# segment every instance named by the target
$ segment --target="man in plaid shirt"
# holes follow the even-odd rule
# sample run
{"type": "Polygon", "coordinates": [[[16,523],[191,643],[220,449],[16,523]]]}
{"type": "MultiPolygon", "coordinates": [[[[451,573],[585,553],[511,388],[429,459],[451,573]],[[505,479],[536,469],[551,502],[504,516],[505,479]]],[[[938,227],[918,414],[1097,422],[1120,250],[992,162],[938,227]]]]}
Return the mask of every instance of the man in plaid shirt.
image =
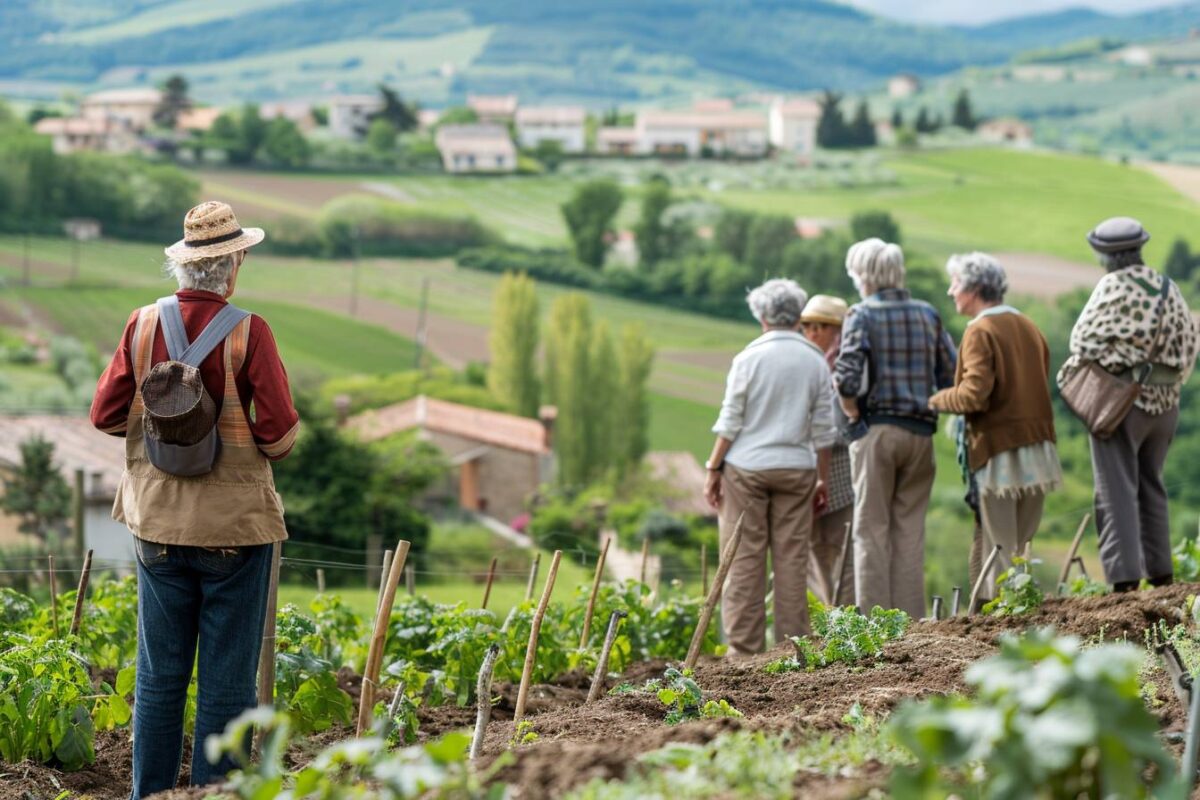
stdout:
{"type": "Polygon", "coordinates": [[[864,301],[849,308],[843,330],[841,347],[834,369],[834,381],[849,422],[855,503],[853,527],[856,603],[864,613],[873,607],[900,608],[916,618],[924,615],[924,549],[925,517],[935,474],[932,436],[936,430],[937,414],[927,406],[930,395],[953,384],[957,352],[934,307],[913,299],[904,287],[905,271],[901,247],[873,238],[852,245],[847,255],[847,270],[864,301]]]}

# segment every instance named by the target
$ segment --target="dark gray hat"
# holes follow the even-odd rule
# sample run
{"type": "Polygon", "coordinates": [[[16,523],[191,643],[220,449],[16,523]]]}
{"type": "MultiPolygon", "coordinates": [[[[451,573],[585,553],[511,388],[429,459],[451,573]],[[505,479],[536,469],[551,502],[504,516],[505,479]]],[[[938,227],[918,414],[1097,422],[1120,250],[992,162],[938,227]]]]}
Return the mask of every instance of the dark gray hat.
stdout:
{"type": "Polygon", "coordinates": [[[1150,235],[1138,220],[1127,217],[1115,217],[1103,221],[1087,234],[1087,240],[1093,249],[1101,253],[1113,253],[1140,248],[1150,239],[1150,235]]]}

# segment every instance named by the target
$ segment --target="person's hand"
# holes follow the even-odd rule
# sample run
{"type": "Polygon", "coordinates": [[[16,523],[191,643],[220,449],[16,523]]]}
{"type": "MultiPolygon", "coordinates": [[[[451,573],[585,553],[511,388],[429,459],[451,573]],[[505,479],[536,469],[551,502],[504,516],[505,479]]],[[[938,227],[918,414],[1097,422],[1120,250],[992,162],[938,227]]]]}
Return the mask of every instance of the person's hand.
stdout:
{"type": "Polygon", "coordinates": [[[829,502],[828,490],[825,483],[819,480],[814,491],[813,502],[814,515],[818,515],[824,513],[828,506],[829,502]]]}
{"type": "Polygon", "coordinates": [[[715,470],[707,470],[704,492],[705,499],[714,510],[719,511],[723,497],[722,486],[722,477],[720,472],[715,470]]]}

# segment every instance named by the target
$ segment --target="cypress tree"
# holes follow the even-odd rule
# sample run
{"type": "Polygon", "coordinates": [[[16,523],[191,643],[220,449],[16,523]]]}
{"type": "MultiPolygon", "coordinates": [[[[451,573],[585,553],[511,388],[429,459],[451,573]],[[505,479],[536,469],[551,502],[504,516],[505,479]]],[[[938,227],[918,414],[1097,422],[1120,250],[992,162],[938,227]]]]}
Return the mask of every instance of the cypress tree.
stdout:
{"type": "Polygon", "coordinates": [[[953,106],[952,119],[952,124],[965,130],[973,130],[976,126],[977,122],[974,116],[968,92],[966,89],[962,89],[957,96],[953,106]]]}

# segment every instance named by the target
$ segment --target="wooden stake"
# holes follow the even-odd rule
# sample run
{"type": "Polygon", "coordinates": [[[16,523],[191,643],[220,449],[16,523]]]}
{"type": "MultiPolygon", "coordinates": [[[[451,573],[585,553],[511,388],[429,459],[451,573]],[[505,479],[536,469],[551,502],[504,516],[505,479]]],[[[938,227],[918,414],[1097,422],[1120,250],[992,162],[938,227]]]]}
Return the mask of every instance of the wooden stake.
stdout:
{"type": "Polygon", "coordinates": [[[852,543],[852,523],[848,522],[845,525],[844,538],[837,565],[834,582],[833,591],[833,595],[830,599],[831,605],[836,607],[840,605],[840,590],[842,586],[843,575],[846,562],[852,543]]]}
{"type": "Polygon", "coordinates": [[[70,631],[71,635],[77,635],[80,629],[86,594],[88,586],[93,555],[93,550],[89,549],[86,554],[81,571],[73,617],[70,631]]]}
{"type": "Polygon", "coordinates": [[[486,610],[489,601],[498,561],[498,557],[493,557],[490,564],[485,586],[485,590],[482,603],[481,608],[486,610]]]}
{"type": "Polygon", "coordinates": [[[599,588],[602,578],[607,554],[613,537],[609,536],[605,539],[596,566],[593,583],[584,619],[579,648],[582,649],[586,646],[589,635],[599,588]]]}
{"type": "Polygon", "coordinates": [[[405,567],[406,589],[409,596],[415,596],[415,568],[412,564],[405,567]]]}
{"type": "Polygon", "coordinates": [[[1085,579],[1090,579],[1083,559],[1081,556],[1076,556],[1074,560],[1080,573],[1085,579]]]}
{"type": "Polygon", "coordinates": [[[477,713],[476,724],[469,751],[469,759],[473,761],[480,755],[486,727],[489,721],[492,707],[491,696],[492,677],[496,660],[500,649],[498,644],[492,643],[486,652],[484,660],[481,666],[477,682],[477,713]]]}
{"type": "Polygon", "coordinates": [[[536,657],[537,642],[543,618],[550,600],[562,554],[561,550],[555,550],[541,598],[532,621],[523,671],[514,714],[514,726],[518,726],[523,718],[528,697],[528,693],[536,657]]]}
{"type": "Polygon", "coordinates": [[[699,656],[703,641],[713,614],[715,606],[720,597],[723,587],[741,538],[744,511],[738,518],[729,541],[721,554],[718,569],[704,605],[685,660],[685,668],[693,669],[699,656]]]}
{"type": "Polygon", "coordinates": [[[325,574],[323,568],[316,568],[317,587],[318,593],[325,593],[325,574]]]}
{"type": "Polygon", "coordinates": [[[627,617],[627,612],[623,610],[614,610],[610,616],[606,635],[586,702],[591,703],[598,699],[601,694],[612,648],[615,640],[621,619],[627,617]]]}
{"type": "Polygon", "coordinates": [[[940,620],[943,602],[942,596],[934,595],[932,599],[932,609],[931,616],[934,621],[940,620]]]}
{"type": "Polygon", "coordinates": [[[1061,570],[1058,583],[1060,587],[1065,584],[1069,575],[1072,563],[1075,557],[1088,524],[1092,518],[1090,512],[1085,514],[1078,528],[1061,570]]]}
{"type": "Polygon", "coordinates": [[[528,601],[532,598],[539,570],[541,552],[535,554],[532,564],[524,600],[528,601]]]}
{"type": "Polygon", "coordinates": [[[394,552],[390,549],[384,551],[380,583],[377,598],[376,616],[378,616],[382,602],[390,569],[394,556],[394,552]]]}
{"type": "Polygon", "coordinates": [[[374,702],[374,692],[380,671],[390,615],[399,581],[411,545],[408,541],[400,540],[389,567],[383,592],[377,610],[372,638],[370,642],[367,661],[363,676],[356,734],[361,736],[369,729],[374,702]]]}
{"type": "Polygon", "coordinates": [[[951,606],[949,616],[952,617],[958,616],[961,596],[961,587],[955,585],[952,589],[952,593],[951,606]]]}
{"type": "Polygon", "coordinates": [[[57,606],[57,593],[56,576],[54,566],[54,555],[48,555],[48,562],[49,578],[51,597],[51,607],[53,630],[55,638],[58,638],[60,634],[59,629],[57,606]]]}
{"type": "Polygon", "coordinates": [[[971,615],[975,613],[975,607],[978,595],[998,555],[1002,548],[999,544],[996,544],[986,560],[976,581],[971,594],[967,614],[971,615]]]}
{"type": "Polygon", "coordinates": [[[647,567],[649,555],[650,542],[648,536],[643,539],[641,555],[640,575],[639,582],[645,585],[647,577],[647,567]]]}
{"type": "Polygon", "coordinates": [[[274,699],[277,613],[279,575],[281,560],[282,542],[275,542],[272,546],[272,551],[266,613],[264,619],[259,662],[258,701],[259,706],[272,706],[274,699]]]}
{"type": "Polygon", "coordinates": [[[702,580],[702,596],[707,596],[708,590],[708,575],[707,552],[706,543],[702,542],[700,548],[700,568],[702,580]]]}

